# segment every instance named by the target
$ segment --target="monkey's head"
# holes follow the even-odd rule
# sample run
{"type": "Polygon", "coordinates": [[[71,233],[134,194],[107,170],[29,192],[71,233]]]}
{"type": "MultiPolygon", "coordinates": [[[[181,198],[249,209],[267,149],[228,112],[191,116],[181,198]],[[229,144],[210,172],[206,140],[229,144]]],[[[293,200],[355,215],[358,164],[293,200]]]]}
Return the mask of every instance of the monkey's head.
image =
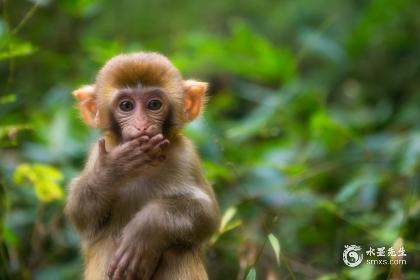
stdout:
{"type": "Polygon", "coordinates": [[[179,130],[185,123],[193,120],[198,116],[202,108],[205,92],[207,88],[207,83],[190,80],[184,81],[180,73],[165,56],[155,53],[140,52],[140,53],[123,54],[110,59],[98,73],[95,84],[85,86],[73,92],[78,102],[78,107],[85,122],[89,126],[112,132],[120,141],[125,142],[138,136],[144,130],[149,127],[155,127],[154,133],[162,133],[168,137],[179,130]]]}

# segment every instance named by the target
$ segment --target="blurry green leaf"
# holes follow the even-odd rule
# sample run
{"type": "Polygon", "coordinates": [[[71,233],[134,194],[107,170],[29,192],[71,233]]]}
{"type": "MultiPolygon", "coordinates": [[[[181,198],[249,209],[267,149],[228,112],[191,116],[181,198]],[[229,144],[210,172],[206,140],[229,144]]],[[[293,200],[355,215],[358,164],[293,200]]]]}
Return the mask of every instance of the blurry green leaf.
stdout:
{"type": "Polygon", "coordinates": [[[223,215],[221,221],[220,228],[220,232],[224,232],[228,223],[230,222],[235,215],[237,211],[237,208],[234,206],[232,206],[227,209],[226,210],[223,215]]]}
{"type": "MultiPolygon", "coordinates": [[[[295,71],[294,59],[292,55],[286,51],[286,50],[274,47],[269,41],[258,34],[251,31],[251,30],[243,21],[236,21],[232,27],[232,40],[227,42],[227,49],[230,53],[237,63],[232,64],[225,63],[224,66],[244,75],[254,77],[260,80],[264,80],[268,79],[272,81],[279,81],[281,78],[284,81],[289,81],[294,77],[295,71]]],[[[229,57],[227,54],[225,57],[229,57]]]]}
{"type": "Polygon", "coordinates": [[[235,73],[254,80],[270,82],[276,84],[289,81],[295,77],[296,71],[295,59],[291,53],[286,48],[273,46],[271,42],[257,33],[252,31],[243,21],[234,21],[231,27],[231,36],[227,38],[221,38],[210,35],[193,33],[189,34],[180,40],[180,49],[186,49],[185,53],[178,53],[173,58],[176,65],[186,71],[207,71],[215,68],[235,73]]]}
{"type": "Polygon", "coordinates": [[[64,194],[62,189],[56,182],[62,179],[62,175],[59,170],[51,166],[40,164],[35,164],[31,165],[27,164],[20,164],[16,169],[13,175],[13,180],[15,184],[20,185],[24,184],[28,181],[35,189],[36,194],[39,200],[45,202],[49,202],[53,200],[58,200],[63,198],[64,194]]]}
{"type": "Polygon", "coordinates": [[[376,276],[375,270],[375,266],[364,263],[365,264],[360,265],[360,266],[349,269],[347,275],[346,279],[361,280],[365,280],[376,279],[375,274],[376,276]]]}
{"type": "Polygon", "coordinates": [[[95,37],[86,37],[83,42],[83,47],[93,61],[101,65],[103,64],[112,57],[123,52],[123,48],[121,44],[116,40],[107,40],[95,37]]]}
{"type": "Polygon", "coordinates": [[[340,279],[337,275],[336,273],[330,273],[323,275],[315,279],[320,280],[335,280],[340,279]]]}
{"type": "Polygon", "coordinates": [[[403,207],[401,201],[395,200],[391,200],[389,206],[391,214],[387,218],[387,219],[382,222],[381,226],[375,227],[372,231],[374,237],[375,235],[375,240],[379,240],[376,242],[381,242],[384,244],[391,244],[401,233],[401,228],[405,221],[406,217],[405,209],[403,207]]]}
{"type": "Polygon", "coordinates": [[[336,42],[329,38],[324,34],[317,31],[306,31],[302,33],[302,39],[304,47],[312,51],[320,54],[324,57],[328,58],[338,64],[344,63],[346,58],[345,53],[342,47],[336,42]]]}
{"type": "Polygon", "coordinates": [[[11,44],[5,48],[9,48],[7,49],[0,49],[0,61],[16,57],[24,56],[29,55],[35,52],[37,50],[36,49],[31,43],[27,42],[12,42],[14,43],[9,43],[11,44]]]}
{"type": "Polygon", "coordinates": [[[377,198],[379,191],[379,186],[383,178],[378,174],[369,169],[367,170],[362,170],[360,174],[355,174],[351,180],[351,181],[344,185],[336,196],[335,201],[339,204],[343,205],[343,209],[347,209],[351,211],[366,211],[373,208],[375,206],[377,198]]]}
{"type": "Polygon", "coordinates": [[[1,37],[5,34],[7,29],[7,25],[6,24],[2,18],[0,18],[0,37],[1,37]]]}
{"type": "Polygon", "coordinates": [[[285,86],[275,95],[268,96],[264,98],[260,98],[259,104],[252,112],[248,113],[248,116],[239,124],[234,127],[230,128],[226,133],[229,138],[246,138],[254,136],[265,128],[270,120],[271,119],[277,117],[279,112],[282,108],[287,106],[289,102],[299,94],[300,87],[293,83],[285,86]]]}
{"type": "Polygon", "coordinates": [[[345,143],[352,138],[352,134],[345,126],[334,120],[324,111],[319,111],[313,115],[310,122],[310,128],[313,138],[324,146],[328,150],[336,151],[338,149],[342,148],[345,143]]]}
{"type": "MultiPolygon", "coordinates": [[[[392,35],[400,33],[400,29],[405,27],[395,20],[403,16],[409,10],[415,6],[416,0],[402,0],[398,1],[388,0],[375,0],[369,2],[366,8],[362,10],[362,14],[360,15],[359,20],[352,33],[350,33],[348,45],[349,50],[353,55],[357,55],[361,53],[367,45],[372,45],[372,47],[379,47],[384,48],[385,43],[392,35]]],[[[398,36],[397,39],[401,39],[398,36]]]]}
{"type": "Polygon", "coordinates": [[[0,105],[2,105],[8,103],[12,103],[16,101],[16,95],[14,94],[5,94],[7,95],[0,96],[0,105]]]}
{"type": "Polygon", "coordinates": [[[278,265],[280,265],[280,245],[279,241],[276,236],[272,235],[274,234],[269,234],[268,237],[270,243],[274,251],[276,259],[278,265]]]}
{"type": "Polygon", "coordinates": [[[219,231],[214,234],[211,238],[209,243],[212,245],[213,244],[217,241],[220,236],[227,232],[236,228],[242,224],[242,220],[240,219],[232,219],[234,220],[230,220],[224,227],[219,229],[219,231]]]}
{"type": "Polygon", "coordinates": [[[234,229],[242,224],[242,220],[238,219],[233,219],[235,220],[232,220],[226,225],[221,233],[224,233],[234,229]]]}
{"type": "Polygon", "coordinates": [[[206,173],[206,177],[211,181],[221,178],[222,179],[228,180],[233,178],[233,175],[232,175],[230,170],[224,166],[220,164],[216,164],[211,161],[205,160],[204,159],[203,166],[206,173]]]}
{"type": "Polygon", "coordinates": [[[53,0],[28,0],[31,2],[38,5],[42,6],[46,6],[53,0]]]}
{"type": "Polygon", "coordinates": [[[279,104],[280,104],[281,100],[279,97],[274,96],[268,98],[259,106],[253,111],[249,115],[241,124],[231,128],[226,133],[229,138],[240,138],[252,136],[256,134],[257,132],[265,127],[269,118],[273,116],[277,112],[279,104]]]}
{"type": "Polygon", "coordinates": [[[22,130],[31,129],[30,125],[10,125],[5,126],[0,126],[0,147],[14,146],[17,145],[17,137],[18,133],[22,130]]]}
{"type": "Polygon", "coordinates": [[[299,175],[304,173],[309,168],[305,165],[301,164],[289,164],[285,166],[278,166],[279,169],[283,172],[290,176],[299,176],[299,175]]]}
{"type": "Polygon", "coordinates": [[[19,240],[17,236],[15,234],[10,228],[5,225],[3,225],[2,229],[2,233],[1,235],[5,242],[13,247],[15,247],[19,244],[19,240]]]}
{"type": "Polygon", "coordinates": [[[89,14],[92,14],[97,8],[96,3],[97,5],[97,0],[61,0],[59,2],[69,14],[77,16],[89,14]]]}
{"type": "Polygon", "coordinates": [[[253,266],[249,271],[245,279],[246,280],[255,280],[256,278],[256,270],[253,266]]]}
{"type": "Polygon", "coordinates": [[[319,208],[324,209],[332,213],[337,213],[337,212],[339,208],[335,203],[328,200],[321,200],[320,202],[319,200],[318,206],[319,208]]]}
{"type": "Polygon", "coordinates": [[[410,176],[414,176],[420,169],[420,132],[415,132],[408,136],[406,148],[401,165],[401,172],[405,175],[410,176]]]}
{"type": "Polygon", "coordinates": [[[11,132],[12,129],[14,132],[18,132],[19,130],[30,129],[31,129],[31,127],[30,125],[22,124],[18,124],[14,125],[0,126],[0,138],[4,137],[5,136],[11,132]]]}
{"type": "Polygon", "coordinates": [[[340,192],[338,193],[336,197],[336,201],[343,203],[344,203],[359,190],[362,186],[363,185],[358,183],[360,182],[353,182],[349,184],[348,184],[342,188],[340,192]]]}

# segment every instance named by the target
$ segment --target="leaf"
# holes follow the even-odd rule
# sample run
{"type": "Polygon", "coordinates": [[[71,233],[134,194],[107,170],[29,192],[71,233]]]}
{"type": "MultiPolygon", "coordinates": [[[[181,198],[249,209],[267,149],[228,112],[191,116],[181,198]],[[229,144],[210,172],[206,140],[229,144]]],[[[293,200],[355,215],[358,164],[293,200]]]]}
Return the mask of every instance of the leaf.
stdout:
{"type": "Polygon", "coordinates": [[[8,103],[12,103],[16,101],[16,95],[14,94],[7,94],[5,95],[0,97],[0,105],[6,104],[8,103]]]}
{"type": "Polygon", "coordinates": [[[264,130],[271,119],[278,117],[278,112],[282,110],[287,107],[290,102],[299,94],[300,88],[297,84],[292,83],[285,86],[274,95],[269,96],[264,98],[259,98],[260,100],[259,104],[252,112],[248,113],[248,115],[240,124],[228,129],[226,133],[227,137],[232,138],[236,138],[245,139],[251,137],[260,132],[264,130]]]}
{"type": "Polygon", "coordinates": [[[342,46],[339,45],[339,43],[328,37],[321,32],[310,30],[306,30],[308,31],[303,31],[301,36],[302,44],[311,51],[316,54],[318,54],[329,59],[338,64],[342,64],[346,62],[346,56],[342,46]]]}
{"type": "Polygon", "coordinates": [[[280,265],[280,245],[279,241],[276,236],[274,236],[271,232],[268,236],[269,241],[274,251],[276,258],[277,264],[280,265]]]}
{"type": "Polygon", "coordinates": [[[248,280],[255,280],[256,278],[256,270],[253,266],[249,271],[245,279],[248,280]]]}
{"type": "Polygon", "coordinates": [[[27,42],[18,42],[20,43],[13,42],[15,43],[10,43],[7,50],[4,50],[0,51],[0,61],[16,57],[29,55],[35,52],[37,50],[36,49],[31,43],[27,42]]]}
{"type": "Polygon", "coordinates": [[[1,233],[3,238],[5,242],[13,247],[15,247],[19,244],[19,240],[15,233],[8,227],[5,225],[4,225],[1,233]]]}
{"type": "Polygon", "coordinates": [[[82,40],[83,48],[89,55],[90,59],[99,64],[102,64],[112,57],[122,52],[123,48],[121,44],[117,41],[102,40],[102,39],[95,37],[90,37],[90,36],[82,40]]]}
{"type": "Polygon", "coordinates": [[[214,244],[222,234],[235,228],[242,224],[242,221],[239,219],[233,219],[237,211],[237,207],[231,206],[225,212],[222,217],[222,219],[219,230],[218,232],[214,234],[210,240],[210,244],[214,244]]]}
{"type": "Polygon", "coordinates": [[[242,223],[243,222],[239,219],[235,219],[231,221],[230,221],[225,227],[222,233],[229,231],[241,225],[242,223]]]}
{"type": "Polygon", "coordinates": [[[224,213],[221,220],[220,231],[221,232],[225,232],[226,227],[229,222],[235,215],[237,211],[237,208],[234,206],[232,206],[228,208],[224,213]]]}
{"type": "Polygon", "coordinates": [[[325,147],[327,150],[336,151],[343,147],[347,142],[353,138],[351,131],[343,125],[337,121],[332,118],[327,112],[322,110],[315,113],[312,117],[310,121],[310,128],[313,138],[325,147]]]}
{"type": "Polygon", "coordinates": [[[230,171],[226,166],[219,164],[214,163],[211,161],[207,160],[203,160],[203,166],[206,173],[206,177],[211,181],[219,179],[230,180],[234,177],[233,176],[230,171]]]}
{"type": "Polygon", "coordinates": [[[335,202],[341,205],[342,209],[347,209],[353,211],[365,211],[371,209],[374,207],[379,191],[378,191],[382,178],[377,174],[368,170],[362,172],[359,174],[355,174],[353,178],[340,189],[335,198],[335,202]]]}
{"type": "Polygon", "coordinates": [[[276,84],[293,80],[296,75],[296,62],[294,57],[288,49],[274,45],[271,41],[254,31],[246,24],[242,21],[232,21],[230,37],[220,37],[211,35],[196,33],[191,33],[184,37],[181,37],[179,48],[186,51],[173,58],[175,64],[185,72],[210,71],[209,69],[218,69],[229,73],[236,74],[258,81],[263,81],[276,84]]]}
{"type": "Polygon", "coordinates": [[[13,175],[13,180],[15,184],[20,185],[24,184],[28,182],[34,187],[37,198],[41,201],[46,202],[62,199],[64,195],[63,191],[60,185],[56,182],[62,179],[62,175],[60,171],[52,166],[40,164],[35,164],[31,165],[27,164],[20,164],[16,169],[13,175]]]}
{"type": "Polygon", "coordinates": [[[403,174],[407,176],[414,176],[419,168],[420,164],[420,134],[419,132],[415,132],[408,136],[405,154],[401,155],[403,156],[400,168],[401,168],[402,175],[403,174]]]}
{"type": "Polygon", "coordinates": [[[96,12],[97,8],[97,1],[95,0],[70,0],[72,1],[66,0],[68,1],[59,1],[59,3],[64,9],[67,12],[71,15],[76,16],[90,15],[96,12]]]}
{"type": "Polygon", "coordinates": [[[16,139],[19,132],[23,130],[30,129],[31,129],[31,125],[21,124],[16,124],[14,125],[0,126],[0,147],[2,147],[12,145],[16,145],[16,139]]]}

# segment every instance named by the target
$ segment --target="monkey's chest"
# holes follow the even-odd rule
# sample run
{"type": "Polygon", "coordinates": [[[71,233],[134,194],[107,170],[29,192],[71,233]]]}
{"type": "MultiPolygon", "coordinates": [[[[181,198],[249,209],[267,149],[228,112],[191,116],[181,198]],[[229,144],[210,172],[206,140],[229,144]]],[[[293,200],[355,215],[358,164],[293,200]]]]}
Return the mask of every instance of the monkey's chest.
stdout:
{"type": "Polygon", "coordinates": [[[120,186],[117,199],[116,200],[111,211],[112,215],[112,221],[123,226],[128,223],[135,214],[142,209],[145,204],[154,199],[158,198],[156,194],[159,186],[150,181],[138,179],[134,182],[131,182],[123,186],[120,186]]]}

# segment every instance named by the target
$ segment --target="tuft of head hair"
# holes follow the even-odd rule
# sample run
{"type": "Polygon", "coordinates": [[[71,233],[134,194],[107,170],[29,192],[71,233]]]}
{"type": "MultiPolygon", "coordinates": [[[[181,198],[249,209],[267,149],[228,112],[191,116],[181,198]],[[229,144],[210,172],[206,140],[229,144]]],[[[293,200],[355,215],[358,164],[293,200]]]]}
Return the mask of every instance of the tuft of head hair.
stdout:
{"type": "Polygon", "coordinates": [[[135,87],[140,83],[144,86],[158,86],[168,89],[177,88],[182,82],[182,76],[168,58],[160,54],[152,52],[137,52],[135,53],[123,54],[115,56],[108,61],[98,73],[96,81],[97,89],[99,94],[104,93],[106,94],[107,89],[112,88],[135,87]]]}
{"type": "Polygon", "coordinates": [[[177,104],[176,108],[181,107],[184,92],[183,85],[183,79],[181,74],[166,56],[153,52],[134,52],[136,53],[120,54],[110,59],[102,68],[99,72],[96,78],[95,92],[96,92],[100,118],[103,120],[107,118],[108,110],[107,106],[115,93],[119,90],[124,88],[141,86],[142,87],[160,87],[167,93],[170,100],[173,104],[177,104]]]}
{"type": "Polygon", "coordinates": [[[208,86],[208,83],[192,80],[188,80],[184,81],[181,74],[169,60],[168,58],[163,55],[152,52],[135,52],[137,53],[122,54],[111,58],[101,69],[98,73],[95,84],[82,87],[75,91],[73,93],[77,100],[79,109],[86,124],[92,127],[100,128],[104,130],[109,129],[112,124],[110,118],[111,111],[110,110],[113,99],[120,90],[128,88],[140,88],[157,87],[163,90],[171,103],[171,121],[174,127],[181,128],[184,124],[197,118],[202,110],[207,99],[205,94],[208,86]]]}

